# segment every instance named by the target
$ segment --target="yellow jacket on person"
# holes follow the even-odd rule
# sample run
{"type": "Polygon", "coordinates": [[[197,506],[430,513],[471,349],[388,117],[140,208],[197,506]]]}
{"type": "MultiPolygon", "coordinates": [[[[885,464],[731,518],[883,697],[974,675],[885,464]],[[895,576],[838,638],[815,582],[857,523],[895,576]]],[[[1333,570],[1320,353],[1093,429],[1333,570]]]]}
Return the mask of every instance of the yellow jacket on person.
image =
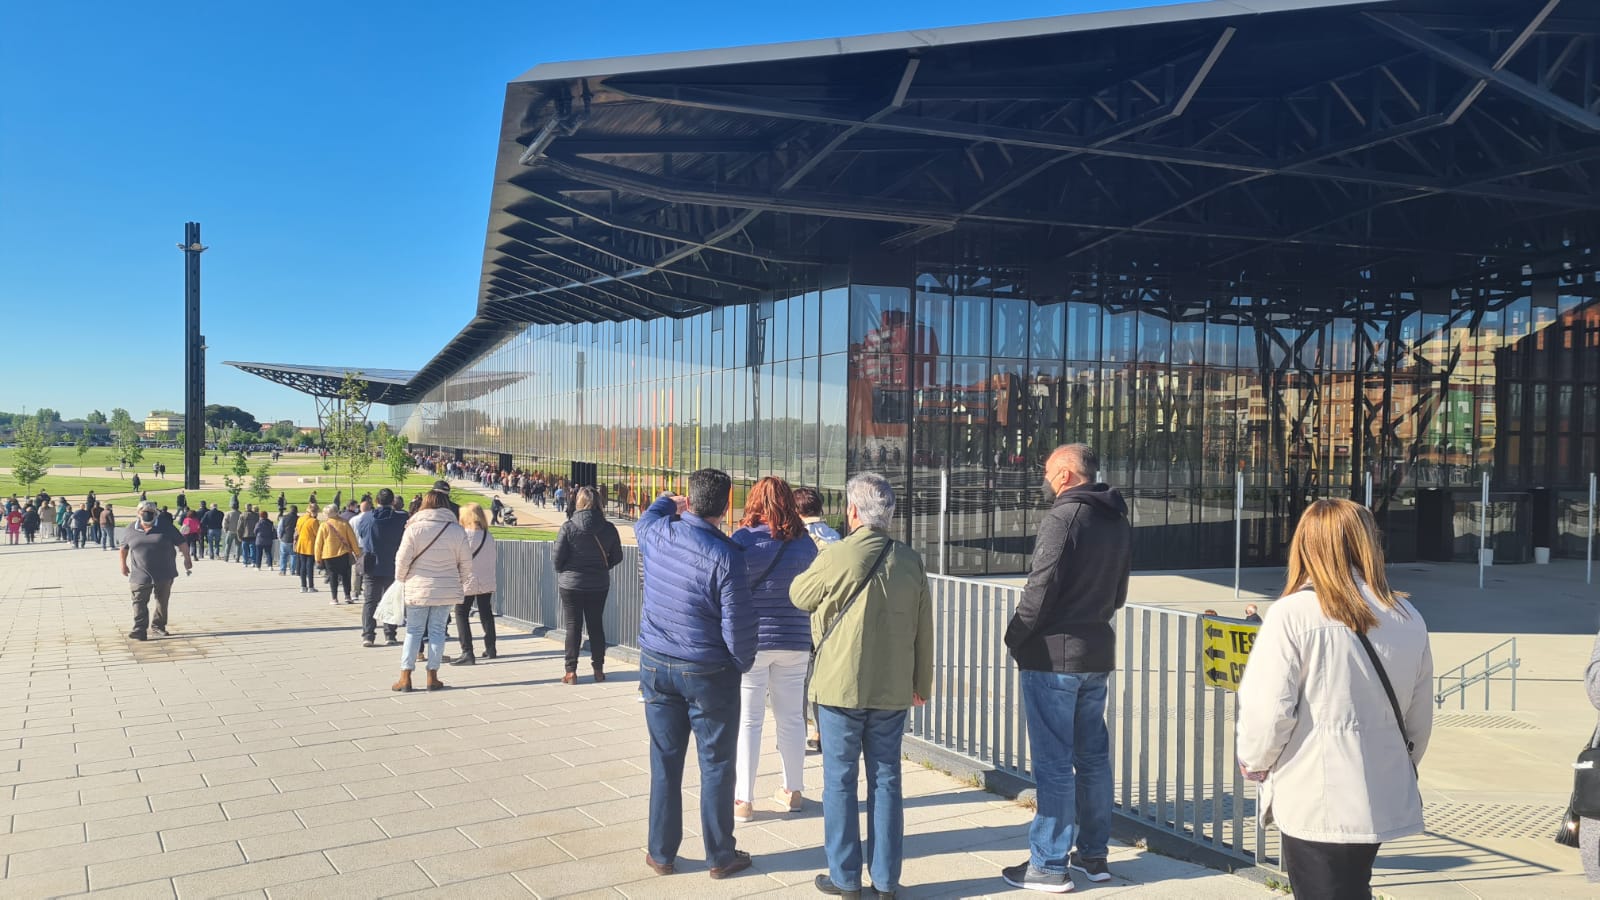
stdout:
{"type": "Polygon", "coordinates": [[[304,555],[311,555],[315,548],[319,522],[314,514],[305,514],[300,517],[296,526],[295,543],[294,549],[297,554],[304,555]]]}
{"type": "Polygon", "coordinates": [[[327,559],[333,559],[354,554],[358,549],[357,538],[347,522],[335,515],[322,522],[315,536],[314,560],[319,563],[327,559]]]}

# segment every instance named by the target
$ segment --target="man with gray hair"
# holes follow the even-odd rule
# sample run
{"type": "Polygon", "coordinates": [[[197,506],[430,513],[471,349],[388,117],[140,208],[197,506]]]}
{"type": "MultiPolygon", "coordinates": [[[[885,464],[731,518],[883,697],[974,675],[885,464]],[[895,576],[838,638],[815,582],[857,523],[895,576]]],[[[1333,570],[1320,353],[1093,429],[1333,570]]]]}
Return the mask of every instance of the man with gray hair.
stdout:
{"type": "Polygon", "coordinates": [[[1040,526],[1029,576],[1004,639],[1018,665],[1038,797],[1030,834],[1030,860],[1002,870],[1002,878],[1013,887],[1061,894],[1075,889],[1068,867],[1079,869],[1094,883],[1111,879],[1106,863],[1114,794],[1108,738],[1104,720],[1108,675],[1115,669],[1115,634],[1110,621],[1126,601],[1131,563],[1131,530],[1125,502],[1117,490],[1096,481],[1099,459],[1086,444],[1069,444],[1053,450],[1045,465],[1045,487],[1055,498],[1040,526]]]}
{"type": "Polygon", "coordinates": [[[848,537],[834,544],[791,584],[790,599],[796,607],[811,613],[814,667],[808,699],[816,704],[823,760],[823,800],[828,873],[817,875],[813,884],[821,893],[860,898],[862,891],[863,848],[859,825],[857,793],[859,766],[865,756],[869,822],[865,843],[866,865],[876,897],[893,897],[902,869],[904,824],[901,782],[901,743],[909,707],[923,705],[932,690],[932,602],[922,558],[914,549],[889,537],[896,503],[893,489],[883,476],[864,472],[847,484],[848,537]]]}
{"type": "Polygon", "coordinates": [[[177,577],[176,554],[182,552],[186,574],[192,567],[187,541],[170,525],[158,523],[159,511],[155,500],[139,502],[136,521],[127,528],[119,551],[120,572],[130,580],[134,613],[134,627],[127,637],[144,642],[150,629],[163,636],[167,635],[168,604],[173,583],[177,577]],[[149,604],[152,594],[156,600],[154,614],[150,613],[149,604]]]}

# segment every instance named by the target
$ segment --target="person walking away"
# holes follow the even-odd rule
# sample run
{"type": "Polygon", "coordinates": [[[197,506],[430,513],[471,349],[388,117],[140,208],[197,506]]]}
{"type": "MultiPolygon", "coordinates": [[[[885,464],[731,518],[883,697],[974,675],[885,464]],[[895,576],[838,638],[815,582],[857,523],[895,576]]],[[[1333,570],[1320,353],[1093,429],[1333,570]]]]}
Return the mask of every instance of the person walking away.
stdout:
{"type": "MultiPolygon", "coordinates": [[[[1600,882],[1600,819],[1581,818],[1579,824],[1579,850],[1586,878],[1591,883],[1600,882]]],[[[1585,685],[1590,704],[1600,711],[1600,636],[1597,636],[1585,674],[1585,685]]],[[[1599,725],[1596,733],[1600,733],[1599,725]]]]}
{"type": "Polygon", "coordinates": [[[1370,897],[1373,864],[1382,842],[1424,832],[1423,806],[1415,771],[1428,747],[1433,721],[1433,667],[1426,624],[1404,594],[1389,588],[1377,525],[1367,509],[1349,500],[1320,499],[1303,512],[1290,545],[1287,582],[1259,630],[1239,691],[1236,752],[1244,778],[1261,783],[1257,811],[1263,825],[1278,824],[1283,860],[1296,900],[1351,900],[1370,897]]]}
{"type": "Polygon", "coordinates": [[[239,536],[241,551],[241,562],[247,568],[255,562],[255,541],[256,527],[259,522],[259,514],[253,504],[247,504],[245,511],[239,523],[239,536]]]}
{"type": "Polygon", "coordinates": [[[404,532],[396,557],[395,578],[403,584],[407,611],[400,678],[391,688],[402,693],[412,689],[411,678],[421,643],[428,643],[427,691],[445,688],[436,673],[443,657],[447,619],[451,610],[463,600],[465,585],[471,577],[472,559],[466,533],[448,508],[448,495],[432,489],[423,498],[421,508],[404,532]]]}
{"type": "Polygon", "coordinates": [[[184,519],[180,531],[189,549],[192,559],[198,559],[198,553],[203,541],[203,529],[199,515],[193,510],[186,510],[184,519]]]}
{"type": "Polygon", "coordinates": [[[707,468],[690,474],[688,497],[662,494],[634,524],[645,571],[640,628],[640,679],[651,746],[651,783],[646,865],[658,875],[672,874],[682,836],[682,773],[692,729],[699,756],[701,831],[710,877],[721,880],[751,867],[751,855],[737,849],[732,815],[740,676],[753,666],[757,639],[757,618],[750,600],[742,551],[719,529],[730,498],[731,480],[725,472],[707,468]]]}
{"type": "Polygon", "coordinates": [[[1010,886],[1060,894],[1075,889],[1068,867],[1079,869],[1094,883],[1110,880],[1107,861],[1113,803],[1112,771],[1104,713],[1108,677],[1115,668],[1114,614],[1125,605],[1131,568],[1131,530],[1125,502],[1117,490],[1094,480],[1100,462],[1092,449],[1082,443],[1058,446],[1045,461],[1045,489],[1055,497],[1040,525],[1026,585],[1003,639],[1018,668],[1039,800],[1030,829],[1029,861],[1003,869],[1002,876],[1010,886]]]}
{"type": "Polygon", "coordinates": [[[365,575],[366,563],[360,541],[360,525],[371,513],[373,506],[370,495],[363,497],[356,509],[356,513],[346,520],[356,538],[352,566],[353,597],[358,602],[362,600],[366,580],[365,575]]]}
{"type": "Polygon", "coordinates": [[[841,540],[841,535],[822,519],[822,501],[820,495],[815,489],[808,487],[800,487],[793,490],[796,507],[809,536],[819,550],[841,540]]]}
{"type": "Polygon", "coordinates": [[[472,563],[469,576],[464,586],[464,599],[455,607],[455,617],[461,654],[451,665],[474,665],[476,661],[470,623],[470,611],[476,607],[484,636],[484,655],[487,660],[496,658],[496,633],[492,599],[496,586],[496,542],[491,534],[481,504],[469,503],[461,507],[459,522],[465,530],[472,563]]]}
{"type": "Polygon", "coordinates": [[[132,477],[131,484],[132,491],[136,493],[140,491],[141,487],[141,481],[139,473],[135,473],[132,477]]]}
{"type": "Polygon", "coordinates": [[[239,529],[242,516],[238,508],[234,504],[223,517],[222,527],[224,544],[222,559],[226,562],[232,562],[234,557],[235,549],[239,547],[239,529]]]}
{"type": "Polygon", "coordinates": [[[587,622],[592,671],[595,681],[603,682],[607,640],[604,625],[604,610],[609,590],[609,571],[622,561],[622,547],[618,531],[598,507],[594,492],[580,492],[574,517],[561,525],[556,539],[554,568],[557,573],[565,634],[565,668],[562,680],[564,684],[576,684],[578,659],[582,644],[584,627],[587,622]]]}
{"type": "Polygon", "coordinates": [[[181,552],[186,574],[193,569],[187,545],[172,527],[159,525],[157,505],[154,501],[144,501],[138,505],[138,519],[126,529],[119,552],[120,570],[130,581],[135,624],[128,638],[141,641],[147,640],[149,630],[166,637],[172,584],[177,577],[176,556],[181,552]],[[152,596],[156,600],[153,612],[149,609],[152,596]]]}
{"type": "MultiPolygon", "coordinates": [[[[368,574],[366,594],[362,609],[362,634],[364,647],[374,647],[376,635],[375,611],[383,595],[394,581],[396,556],[407,525],[408,516],[404,510],[396,508],[396,498],[392,490],[385,488],[376,493],[377,505],[372,514],[361,521],[357,535],[365,558],[371,560],[371,570],[368,574]]],[[[384,625],[386,645],[398,644],[396,626],[384,625]]]]}
{"type": "Polygon", "coordinates": [[[279,539],[279,576],[284,576],[293,567],[297,575],[294,547],[295,535],[299,517],[297,504],[289,507],[289,511],[281,516],[277,524],[277,531],[279,539]]]}
{"type": "Polygon", "coordinates": [[[315,576],[316,567],[314,557],[320,524],[315,506],[310,506],[305,514],[299,518],[296,528],[295,549],[298,568],[301,584],[301,593],[316,593],[315,576]]]}
{"type": "Polygon", "coordinates": [[[90,519],[90,513],[88,503],[81,504],[72,514],[73,546],[81,549],[85,544],[86,534],[90,519]]]}
{"type": "Polygon", "coordinates": [[[259,516],[254,537],[256,569],[260,570],[263,559],[266,560],[268,572],[272,567],[271,555],[273,545],[276,540],[276,530],[267,513],[263,510],[259,516]]]}
{"type": "Polygon", "coordinates": [[[326,510],[326,518],[317,531],[314,554],[317,565],[327,571],[331,595],[331,603],[337,605],[339,601],[339,585],[343,584],[347,603],[355,602],[351,594],[352,567],[357,540],[349,525],[340,517],[340,510],[331,504],[326,510]]]}
{"type": "Polygon", "coordinates": [[[790,584],[817,558],[817,548],[810,538],[795,504],[794,494],[784,480],[771,476],[760,479],[751,489],[744,507],[745,515],[731,540],[743,549],[752,602],[758,617],[758,639],[754,665],[741,678],[741,712],[737,749],[734,819],[745,823],[754,817],[754,796],[766,708],[772,708],[783,781],[773,799],[779,812],[799,812],[804,806],[805,686],[812,644],[809,616],[790,602],[790,584]]]}
{"type": "Polygon", "coordinates": [[[34,504],[30,502],[23,509],[21,513],[21,528],[27,544],[32,544],[39,527],[40,518],[34,504]]]}
{"type": "Polygon", "coordinates": [[[903,859],[903,799],[901,783],[901,746],[909,707],[924,705],[932,687],[932,602],[920,554],[889,537],[896,501],[892,486],[880,475],[865,472],[848,481],[846,490],[849,537],[833,546],[793,582],[789,593],[795,606],[809,614],[815,659],[809,694],[817,705],[822,744],[825,842],[829,871],[814,878],[815,887],[824,894],[859,896],[862,891],[863,850],[857,800],[860,764],[865,758],[868,806],[864,862],[877,897],[892,897],[898,888],[903,859]]]}
{"type": "Polygon", "coordinates": [[[222,534],[225,520],[225,516],[219,504],[213,504],[202,519],[203,538],[207,545],[207,554],[209,558],[214,559],[218,558],[222,545],[222,534]]]}

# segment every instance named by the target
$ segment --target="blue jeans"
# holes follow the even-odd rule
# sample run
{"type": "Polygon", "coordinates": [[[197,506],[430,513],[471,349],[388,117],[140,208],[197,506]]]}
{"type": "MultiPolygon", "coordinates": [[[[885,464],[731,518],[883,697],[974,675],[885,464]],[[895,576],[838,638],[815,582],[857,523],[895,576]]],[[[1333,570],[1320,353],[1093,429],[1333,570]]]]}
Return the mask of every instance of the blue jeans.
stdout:
{"type": "Polygon", "coordinates": [[[446,636],[446,628],[453,606],[411,606],[406,608],[405,624],[406,634],[402,651],[403,655],[402,668],[408,672],[414,670],[418,652],[425,638],[428,646],[427,660],[430,670],[437,670],[443,655],[446,636]]]}
{"type": "Polygon", "coordinates": [[[819,705],[816,712],[823,762],[822,796],[829,875],[835,886],[847,891],[859,891],[862,885],[863,851],[859,824],[858,791],[860,762],[865,755],[868,803],[865,854],[873,888],[884,893],[897,891],[902,866],[904,825],[901,780],[901,747],[907,716],[906,710],[851,709],[819,705]]]}
{"type": "Polygon", "coordinates": [[[674,863],[682,837],[682,778],[691,729],[695,735],[700,767],[701,830],[708,864],[714,868],[733,862],[736,847],[733,814],[741,674],[732,664],[696,663],[641,650],[639,672],[651,745],[651,785],[647,850],[657,863],[674,863]]]}
{"type": "Polygon", "coordinates": [[[1108,673],[1060,673],[1023,670],[1020,674],[1037,795],[1037,810],[1030,828],[1031,865],[1039,871],[1055,874],[1066,873],[1069,850],[1075,846],[1084,859],[1106,859],[1113,804],[1113,784],[1105,711],[1108,673]]]}
{"type": "Polygon", "coordinates": [[[219,555],[221,546],[221,529],[208,529],[205,533],[205,538],[208,545],[209,551],[208,555],[214,559],[219,555]]]}
{"type": "Polygon", "coordinates": [[[291,541],[279,541],[279,546],[280,556],[279,561],[280,575],[284,574],[293,566],[296,555],[291,541]]]}
{"type": "Polygon", "coordinates": [[[241,558],[244,565],[249,566],[255,562],[256,556],[256,546],[252,541],[247,541],[242,542],[241,553],[241,558]]]}

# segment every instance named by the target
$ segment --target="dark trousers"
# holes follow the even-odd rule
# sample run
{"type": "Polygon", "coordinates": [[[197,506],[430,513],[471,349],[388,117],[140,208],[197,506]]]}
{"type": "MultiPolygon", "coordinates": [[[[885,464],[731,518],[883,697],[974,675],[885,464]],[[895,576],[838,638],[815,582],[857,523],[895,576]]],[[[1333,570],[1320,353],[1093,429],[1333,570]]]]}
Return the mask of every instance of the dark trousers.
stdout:
{"type": "Polygon", "coordinates": [[[496,653],[496,633],[491,592],[466,596],[463,602],[455,606],[455,617],[461,654],[466,657],[474,656],[470,623],[470,612],[475,605],[483,630],[483,642],[486,655],[493,657],[496,653]]]}
{"type": "Polygon", "coordinates": [[[339,585],[343,583],[346,600],[353,599],[351,590],[352,580],[352,567],[353,557],[348,555],[338,557],[328,558],[324,560],[333,601],[339,598],[339,585]]]}
{"type": "Polygon", "coordinates": [[[169,580],[153,584],[133,585],[131,589],[134,618],[133,632],[142,635],[146,634],[149,627],[165,628],[168,618],[168,607],[173,582],[169,580]],[[149,605],[153,594],[155,606],[152,616],[149,605]]]}
{"type": "Polygon", "coordinates": [[[269,544],[256,544],[254,554],[254,563],[256,568],[260,569],[264,561],[267,568],[271,568],[273,564],[272,551],[272,546],[269,544]]]}
{"type": "Polygon", "coordinates": [[[316,591],[315,578],[315,563],[312,554],[299,554],[296,559],[301,582],[301,587],[312,591],[316,591]]]}
{"type": "MultiPolygon", "coordinates": [[[[384,593],[394,582],[393,574],[386,576],[369,575],[366,579],[366,598],[362,607],[362,632],[364,640],[375,640],[377,624],[375,618],[376,608],[384,593]]],[[[397,636],[397,626],[383,625],[386,640],[395,640],[397,636]]]]}
{"type": "Polygon", "coordinates": [[[1343,844],[1308,841],[1281,834],[1281,855],[1296,900],[1370,900],[1372,870],[1380,844],[1343,844]]]}
{"type": "Polygon", "coordinates": [[[733,812],[741,675],[732,664],[697,663],[641,651],[639,673],[651,746],[651,775],[647,851],[657,863],[674,863],[682,838],[683,772],[691,730],[695,737],[701,776],[700,794],[701,832],[708,864],[716,868],[732,862],[736,848],[733,812]]]}
{"type": "Polygon", "coordinates": [[[572,590],[559,588],[565,634],[565,672],[576,672],[583,635],[583,625],[587,623],[592,665],[597,668],[603,666],[605,660],[606,638],[603,621],[603,614],[608,591],[604,590],[592,591],[572,590]]]}

